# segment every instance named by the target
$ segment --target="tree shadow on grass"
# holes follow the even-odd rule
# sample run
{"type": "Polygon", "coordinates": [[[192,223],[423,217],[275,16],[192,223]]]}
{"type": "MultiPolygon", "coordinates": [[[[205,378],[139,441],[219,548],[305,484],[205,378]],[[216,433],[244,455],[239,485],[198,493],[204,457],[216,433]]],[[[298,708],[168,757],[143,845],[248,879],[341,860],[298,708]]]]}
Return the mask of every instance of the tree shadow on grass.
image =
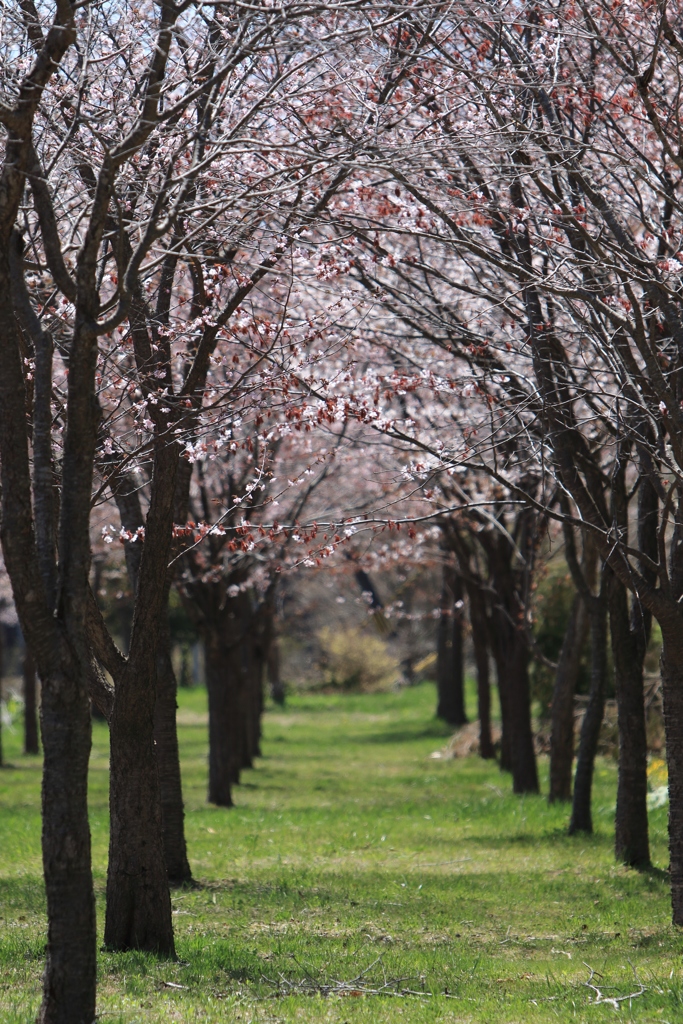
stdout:
{"type": "Polygon", "coordinates": [[[424,726],[416,726],[412,728],[403,726],[399,729],[387,729],[378,733],[355,735],[352,741],[372,744],[407,743],[423,739],[438,739],[442,740],[450,738],[453,734],[454,729],[445,723],[436,720],[424,726]]]}

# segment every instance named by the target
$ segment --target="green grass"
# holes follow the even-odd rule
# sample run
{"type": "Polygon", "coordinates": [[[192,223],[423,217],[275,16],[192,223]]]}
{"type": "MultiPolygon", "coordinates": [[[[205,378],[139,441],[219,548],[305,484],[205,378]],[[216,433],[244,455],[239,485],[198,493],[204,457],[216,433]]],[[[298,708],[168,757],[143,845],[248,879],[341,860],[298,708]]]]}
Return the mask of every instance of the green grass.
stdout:
{"type": "MultiPolygon", "coordinates": [[[[612,854],[615,765],[598,763],[595,800],[596,835],[574,839],[565,835],[566,809],[548,806],[543,798],[512,797],[509,778],[481,760],[439,761],[428,757],[446,741],[447,730],[433,719],[434,689],[426,685],[398,693],[368,696],[297,696],[284,711],[270,709],[265,717],[264,757],[236,791],[236,808],[222,811],[205,804],[206,770],[205,693],[181,694],[180,731],[190,857],[200,888],[173,893],[179,963],[136,954],[100,955],[99,1010],[105,1022],[351,1022],[384,1021],[510,1024],[552,1021],[593,1022],[613,1019],[616,1011],[583,984],[594,967],[608,996],[638,991],[635,973],[647,992],[619,1009],[621,1019],[675,1023],[683,1020],[682,935],[671,927],[666,876],[666,809],[651,812],[653,854],[660,871],[641,875],[615,865],[612,854]],[[277,995],[291,985],[351,980],[370,967],[365,983],[396,979],[419,994],[406,996],[277,995]]],[[[31,1022],[39,1001],[45,925],[39,839],[40,759],[21,756],[19,730],[4,737],[12,767],[0,773],[0,1022],[31,1022]]],[[[99,924],[103,921],[107,836],[107,729],[96,724],[91,780],[92,827],[99,924]]]]}

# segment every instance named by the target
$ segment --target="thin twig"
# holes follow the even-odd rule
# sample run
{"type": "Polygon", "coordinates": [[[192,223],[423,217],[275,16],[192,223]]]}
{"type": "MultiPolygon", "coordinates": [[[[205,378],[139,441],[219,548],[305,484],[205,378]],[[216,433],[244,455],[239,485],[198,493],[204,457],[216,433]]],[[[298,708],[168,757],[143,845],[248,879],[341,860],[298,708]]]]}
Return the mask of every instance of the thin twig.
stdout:
{"type": "Polygon", "coordinates": [[[639,986],[639,991],[630,993],[626,995],[613,997],[604,995],[602,990],[598,986],[593,984],[593,978],[602,976],[587,964],[583,962],[589,971],[590,975],[589,980],[581,983],[596,993],[596,997],[592,1005],[607,1004],[612,1005],[615,1010],[619,1010],[619,1004],[623,1002],[629,1001],[629,1003],[634,999],[644,994],[648,990],[639,980],[633,967],[634,973],[636,978],[636,982],[639,986]]]}

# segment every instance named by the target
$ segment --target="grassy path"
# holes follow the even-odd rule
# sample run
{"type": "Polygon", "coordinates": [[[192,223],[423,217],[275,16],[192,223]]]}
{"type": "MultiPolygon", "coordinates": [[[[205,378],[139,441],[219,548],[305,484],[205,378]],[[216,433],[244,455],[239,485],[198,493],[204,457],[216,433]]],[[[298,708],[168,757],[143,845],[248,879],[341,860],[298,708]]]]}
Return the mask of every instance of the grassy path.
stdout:
{"type": "MultiPolygon", "coordinates": [[[[596,836],[570,839],[563,832],[567,811],[548,807],[543,798],[513,798],[508,778],[475,758],[454,762],[428,758],[445,742],[446,730],[433,719],[434,689],[424,686],[392,695],[294,698],[284,712],[269,710],[265,720],[264,757],[236,792],[237,807],[227,812],[205,804],[205,694],[193,692],[181,695],[180,725],[190,857],[201,888],[173,894],[179,964],[162,963],[144,955],[100,955],[100,1009],[103,1022],[328,1021],[484,1022],[488,1024],[612,1020],[616,1011],[585,986],[588,964],[598,972],[605,996],[622,996],[646,987],[644,995],[620,1004],[620,1018],[639,1021],[683,1022],[683,937],[670,926],[667,884],[662,871],[641,875],[615,866],[611,853],[615,774],[613,764],[600,763],[596,791],[596,836]],[[394,978],[418,994],[405,997],[292,995],[275,998],[276,989],[354,979],[372,965],[363,984],[377,987],[394,978]]],[[[44,902],[40,875],[39,760],[19,754],[19,731],[4,737],[13,768],[0,772],[0,1021],[27,1024],[38,1005],[44,929],[44,902]]],[[[107,739],[105,727],[96,724],[91,783],[92,823],[99,920],[102,924],[107,838],[107,739]]],[[[651,826],[656,864],[666,866],[666,809],[652,811],[651,826]]]]}

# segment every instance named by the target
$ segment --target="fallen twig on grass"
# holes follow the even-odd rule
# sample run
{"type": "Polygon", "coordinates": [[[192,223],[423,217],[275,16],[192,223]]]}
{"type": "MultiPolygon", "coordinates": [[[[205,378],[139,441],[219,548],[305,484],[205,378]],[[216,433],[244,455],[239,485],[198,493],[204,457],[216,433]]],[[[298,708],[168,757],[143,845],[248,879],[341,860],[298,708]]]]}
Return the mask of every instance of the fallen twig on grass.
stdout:
{"type": "Polygon", "coordinates": [[[643,995],[648,989],[639,981],[636,971],[631,964],[639,990],[622,996],[617,996],[613,997],[604,995],[603,990],[593,983],[594,978],[602,976],[589,965],[583,962],[590,973],[589,980],[581,983],[595,992],[596,996],[593,1005],[606,1004],[612,1005],[615,1010],[619,1010],[619,1004],[627,1001],[630,1003],[633,999],[643,995]]]}
{"type": "Polygon", "coordinates": [[[415,980],[410,977],[390,979],[382,985],[374,986],[355,979],[349,981],[331,980],[327,982],[314,982],[309,979],[305,979],[301,981],[292,981],[280,973],[277,979],[272,979],[262,975],[262,980],[276,987],[278,991],[273,994],[278,997],[289,995],[321,995],[326,998],[331,995],[356,997],[365,996],[385,996],[402,998],[408,996],[416,996],[424,998],[431,998],[432,993],[427,991],[420,991],[400,986],[415,980]]]}
{"type": "Polygon", "coordinates": [[[359,974],[352,979],[346,981],[334,979],[327,981],[319,981],[306,972],[306,977],[301,980],[290,980],[279,972],[276,980],[262,975],[262,981],[274,986],[278,990],[272,994],[276,997],[292,995],[321,995],[325,997],[332,995],[352,997],[373,996],[383,996],[403,998],[410,996],[425,998],[431,998],[433,993],[423,990],[418,990],[405,986],[410,983],[418,982],[424,986],[424,978],[411,976],[392,978],[387,978],[383,968],[384,980],[382,984],[372,984],[364,980],[371,970],[379,964],[381,967],[381,957],[378,957],[359,974]]]}

